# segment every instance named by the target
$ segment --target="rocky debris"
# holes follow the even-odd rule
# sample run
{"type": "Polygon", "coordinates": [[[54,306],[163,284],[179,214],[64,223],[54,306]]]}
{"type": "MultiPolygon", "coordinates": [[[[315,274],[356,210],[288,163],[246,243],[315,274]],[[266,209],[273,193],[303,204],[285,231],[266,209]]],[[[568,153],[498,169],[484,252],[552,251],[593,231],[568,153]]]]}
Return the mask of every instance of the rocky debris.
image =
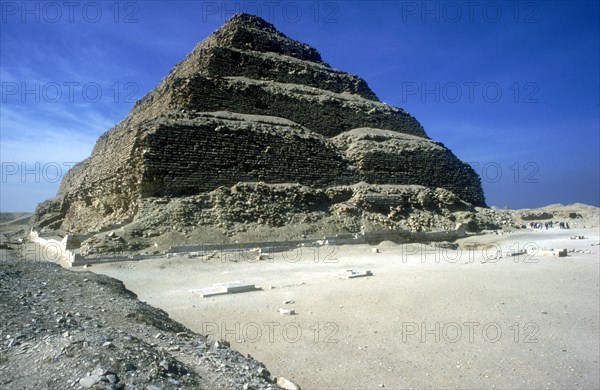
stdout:
{"type": "Polygon", "coordinates": [[[33,220],[34,227],[51,231],[94,234],[83,245],[81,253],[89,256],[140,250],[133,242],[159,252],[163,241],[187,241],[199,225],[198,235],[219,243],[236,236],[243,243],[244,233],[251,224],[268,229],[287,226],[301,235],[328,230],[334,233],[358,232],[363,222],[389,230],[406,225],[412,232],[453,226],[464,220],[472,229],[481,227],[472,207],[486,206],[478,175],[441,143],[430,140],[419,122],[403,110],[380,102],[362,78],[329,67],[314,48],[285,36],[259,17],[239,13],[203,41],[161,81],[159,85],[137,103],[126,118],[99,138],[90,157],[70,169],[63,179],[58,196],[39,205],[33,220]],[[383,186],[423,186],[420,190],[384,189],[383,186]],[[119,231],[127,224],[135,224],[127,232],[119,231]]]}
{"type": "Polygon", "coordinates": [[[441,241],[443,242],[434,242],[430,244],[430,245],[434,247],[439,248],[447,249],[456,250],[459,248],[459,244],[451,242],[441,241]]]}
{"type": "Polygon", "coordinates": [[[255,389],[278,388],[262,364],[231,349],[226,341],[212,341],[191,331],[168,317],[165,312],[141,302],[117,280],[87,272],[72,272],[50,263],[6,260],[0,263],[0,309],[4,316],[0,324],[0,388],[38,388],[57,389],[74,388],[115,389],[179,389],[183,388],[238,389],[244,386],[255,389]]]}
{"type": "Polygon", "coordinates": [[[132,240],[127,241],[124,237],[117,236],[114,231],[107,234],[94,235],[82,242],[80,248],[80,254],[84,256],[89,257],[97,254],[108,253],[127,253],[142,249],[142,245],[132,240]]]}
{"type": "Polygon", "coordinates": [[[503,210],[495,208],[476,208],[476,213],[475,218],[476,222],[480,227],[480,229],[496,229],[504,227],[513,228],[520,228],[521,225],[514,213],[510,210],[503,210]]]}
{"type": "Polygon", "coordinates": [[[547,212],[540,212],[524,211],[526,212],[522,212],[520,216],[522,220],[526,221],[530,221],[545,220],[551,219],[555,216],[551,213],[547,212]]]}
{"type": "MultiPolygon", "coordinates": [[[[590,254],[593,252],[589,250],[585,250],[572,248],[567,251],[570,253],[577,253],[590,254]]],[[[593,244],[592,245],[593,247],[593,244]]]]}
{"type": "MultiPolygon", "coordinates": [[[[346,233],[359,234],[364,231],[400,231],[419,232],[453,230],[460,224],[466,225],[470,231],[499,228],[502,217],[487,209],[484,214],[449,191],[441,188],[433,189],[421,186],[354,184],[356,185],[330,187],[324,190],[298,184],[270,184],[259,182],[255,183],[238,183],[229,188],[222,187],[210,192],[186,197],[168,198],[149,198],[142,200],[136,220],[118,230],[115,235],[123,238],[129,247],[142,248],[137,253],[148,254],[165,252],[171,245],[196,245],[202,243],[217,243],[277,241],[312,238],[318,240],[325,236],[346,233]]],[[[105,233],[99,233],[100,239],[92,237],[82,243],[88,257],[101,256],[112,253],[119,255],[125,246],[115,246],[121,241],[105,238],[105,233]]],[[[207,260],[211,255],[189,253],[190,256],[201,256],[207,260]]]]}
{"type": "Polygon", "coordinates": [[[571,227],[590,227],[597,226],[600,218],[600,212],[597,207],[576,203],[571,205],[562,205],[558,204],[532,209],[518,209],[516,210],[492,208],[476,208],[477,212],[477,222],[485,229],[497,229],[492,226],[507,228],[508,230],[513,229],[527,228],[532,223],[538,223],[543,227],[547,222],[553,226],[559,227],[561,222],[568,222],[571,227]]]}

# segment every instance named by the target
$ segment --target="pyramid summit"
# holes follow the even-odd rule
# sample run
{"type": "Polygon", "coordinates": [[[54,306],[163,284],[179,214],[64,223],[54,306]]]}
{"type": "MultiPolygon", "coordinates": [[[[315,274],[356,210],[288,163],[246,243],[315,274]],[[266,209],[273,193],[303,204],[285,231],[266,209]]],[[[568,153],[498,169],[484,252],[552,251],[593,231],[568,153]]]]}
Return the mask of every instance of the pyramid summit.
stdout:
{"type": "Polygon", "coordinates": [[[244,50],[249,50],[261,52],[271,52],[296,58],[300,60],[319,63],[323,63],[321,56],[317,50],[303,43],[291,39],[281,33],[271,24],[257,16],[246,14],[236,14],[211,35],[216,45],[244,50]]]}
{"type": "Polygon", "coordinates": [[[150,108],[153,116],[158,105],[171,98],[170,106],[157,108],[169,110],[175,106],[199,110],[225,109],[238,112],[286,117],[328,135],[336,135],[349,127],[362,116],[362,125],[370,125],[385,121],[387,126],[424,136],[424,131],[418,122],[401,110],[392,109],[380,102],[364,80],[356,76],[334,69],[322,62],[320,54],[308,45],[292,40],[276,30],[273,26],[255,16],[238,14],[197,45],[191,53],[173,69],[157,88],[140,101],[135,107],[141,111],[150,108]],[[188,83],[182,93],[195,92],[184,101],[179,97],[172,96],[182,80],[188,83]],[[367,117],[351,112],[358,109],[363,114],[374,108],[380,108],[367,117]],[[317,93],[314,89],[334,93],[329,96],[317,93]],[[306,118],[306,111],[321,110],[306,118]],[[326,113],[336,111],[341,118],[326,113]],[[235,96],[229,96],[232,89],[237,90],[235,96]],[[312,104],[318,97],[320,105],[312,104]],[[373,107],[371,101],[381,103],[373,107]],[[344,121],[337,125],[337,119],[344,121]]]}
{"type": "Polygon", "coordinates": [[[418,121],[404,110],[382,103],[362,78],[333,68],[324,62],[316,49],[287,37],[258,16],[237,14],[197,45],[153,90],[136,103],[127,117],[99,138],[90,157],[74,166],[63,179],[57,197],[39,205],[34,220],[35,228],[63,232],[90,234],[119,226],[132,236],[173,235],[180,241],[220,242],[233,240],[252,241],[275,236],[290,238],[332,233],[355,232],[368,228],[424,230],[453,228],[457,222],[473,223],[477,218],[476,207],[485,205],[480,179],[469,165],[461,161],[444,145],[429,138],[418,121]]]}

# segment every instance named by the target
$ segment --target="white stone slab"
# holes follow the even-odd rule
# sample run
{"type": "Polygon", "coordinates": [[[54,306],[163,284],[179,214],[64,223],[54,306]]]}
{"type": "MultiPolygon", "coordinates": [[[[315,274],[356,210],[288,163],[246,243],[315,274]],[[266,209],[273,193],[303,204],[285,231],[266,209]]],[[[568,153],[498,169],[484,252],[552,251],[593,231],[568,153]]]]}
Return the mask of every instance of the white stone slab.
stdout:
{"type": "Polygon", "coordinates": [[[339,275],[339,278],[349,279],[361,277],[371,276],[373,275],[371,271],[370,270],[360,271],[356,271],[351,269],[347,269],[339,275]]]}
{"type": "Polygon", "coordinates": [[[245,284],[236,280],[235,282],[219,283],[215,284],[211,287],[200,289],[191,290],[191,292],[201,294],[201,296],[205,298],[220,295],[239,293],[259,290],[261,289],[252,284],[245,284]]]}

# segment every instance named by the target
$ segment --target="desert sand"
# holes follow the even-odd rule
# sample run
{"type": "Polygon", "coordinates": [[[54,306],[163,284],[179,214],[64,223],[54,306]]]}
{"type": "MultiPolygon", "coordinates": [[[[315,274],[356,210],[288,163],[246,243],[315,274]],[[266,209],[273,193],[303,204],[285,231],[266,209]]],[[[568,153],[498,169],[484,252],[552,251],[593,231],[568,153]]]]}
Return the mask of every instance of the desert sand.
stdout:
{"type": "Polygon", "coordinates": [[[459,249],[446,249],[420,244],[398,244],[384,242],[376,246],[363,245],[334,247],[302,248],[296,251],[270,254],[267,259],[256,261],[253,255],[218,254],[213,259],[178,257],[132,262],[99,264],[87,269],[119,279],[142,300],[167,311],[171,317],[197,332],[231,342],[232,347],[265,363],[275,376],[285,376],[308,388],[599,388],[599,380],[599,229],[579,227],[575,229],[519,230],[503,235],[487,234],[461,239],[459,249]],[[240,281],[261,286],[260,291],[203,298],[194,290],[232,281],[240,281]],[[528,247],[542,249],[568,248],[568,257],[546,257],[539,254],[496,258],[496,250],[511,251],[528,247]],[[341,280],[337,274],[347,269],[372,271],[372,276],[341,280]],[[296,314],[289,316],[278,313],[279,308],[293,308],[296,314]],[[574,235],[582,235],[585,239],[571,240],[574,235]]]}

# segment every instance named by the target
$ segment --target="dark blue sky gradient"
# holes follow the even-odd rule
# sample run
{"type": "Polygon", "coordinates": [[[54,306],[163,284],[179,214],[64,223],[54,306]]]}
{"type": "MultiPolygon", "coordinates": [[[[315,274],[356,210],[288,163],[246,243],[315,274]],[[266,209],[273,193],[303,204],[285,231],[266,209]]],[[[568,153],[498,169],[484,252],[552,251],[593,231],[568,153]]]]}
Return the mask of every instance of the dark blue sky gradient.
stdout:
{"type": "Polygon", "coordinates": [[[555,203],[567,204],[580,202],[599,206],[600,90],[600,10],[598,1],[440,1],[306,1],[298,2],[120,1],[79,2],[71,11],[64,2],[28,2],[24,10],[22,2],[1,1],[0,52],[1,101],[0,113],[2,180],[0,204],[1,211],[33,210],[37,203],[56,194],[60,177],[72,163],[88,157],[97,137],[126,116],[133,103],[154,87],[185,54],[238,10],[260,14],[288,36],[316,47],[330,66],[362,76],[382,101],[406,109],[422,123],[429,136],[449,146],[459,158],[472,164],[481,176],[488,204],[512,208],[535,207],[555,203]]]}

